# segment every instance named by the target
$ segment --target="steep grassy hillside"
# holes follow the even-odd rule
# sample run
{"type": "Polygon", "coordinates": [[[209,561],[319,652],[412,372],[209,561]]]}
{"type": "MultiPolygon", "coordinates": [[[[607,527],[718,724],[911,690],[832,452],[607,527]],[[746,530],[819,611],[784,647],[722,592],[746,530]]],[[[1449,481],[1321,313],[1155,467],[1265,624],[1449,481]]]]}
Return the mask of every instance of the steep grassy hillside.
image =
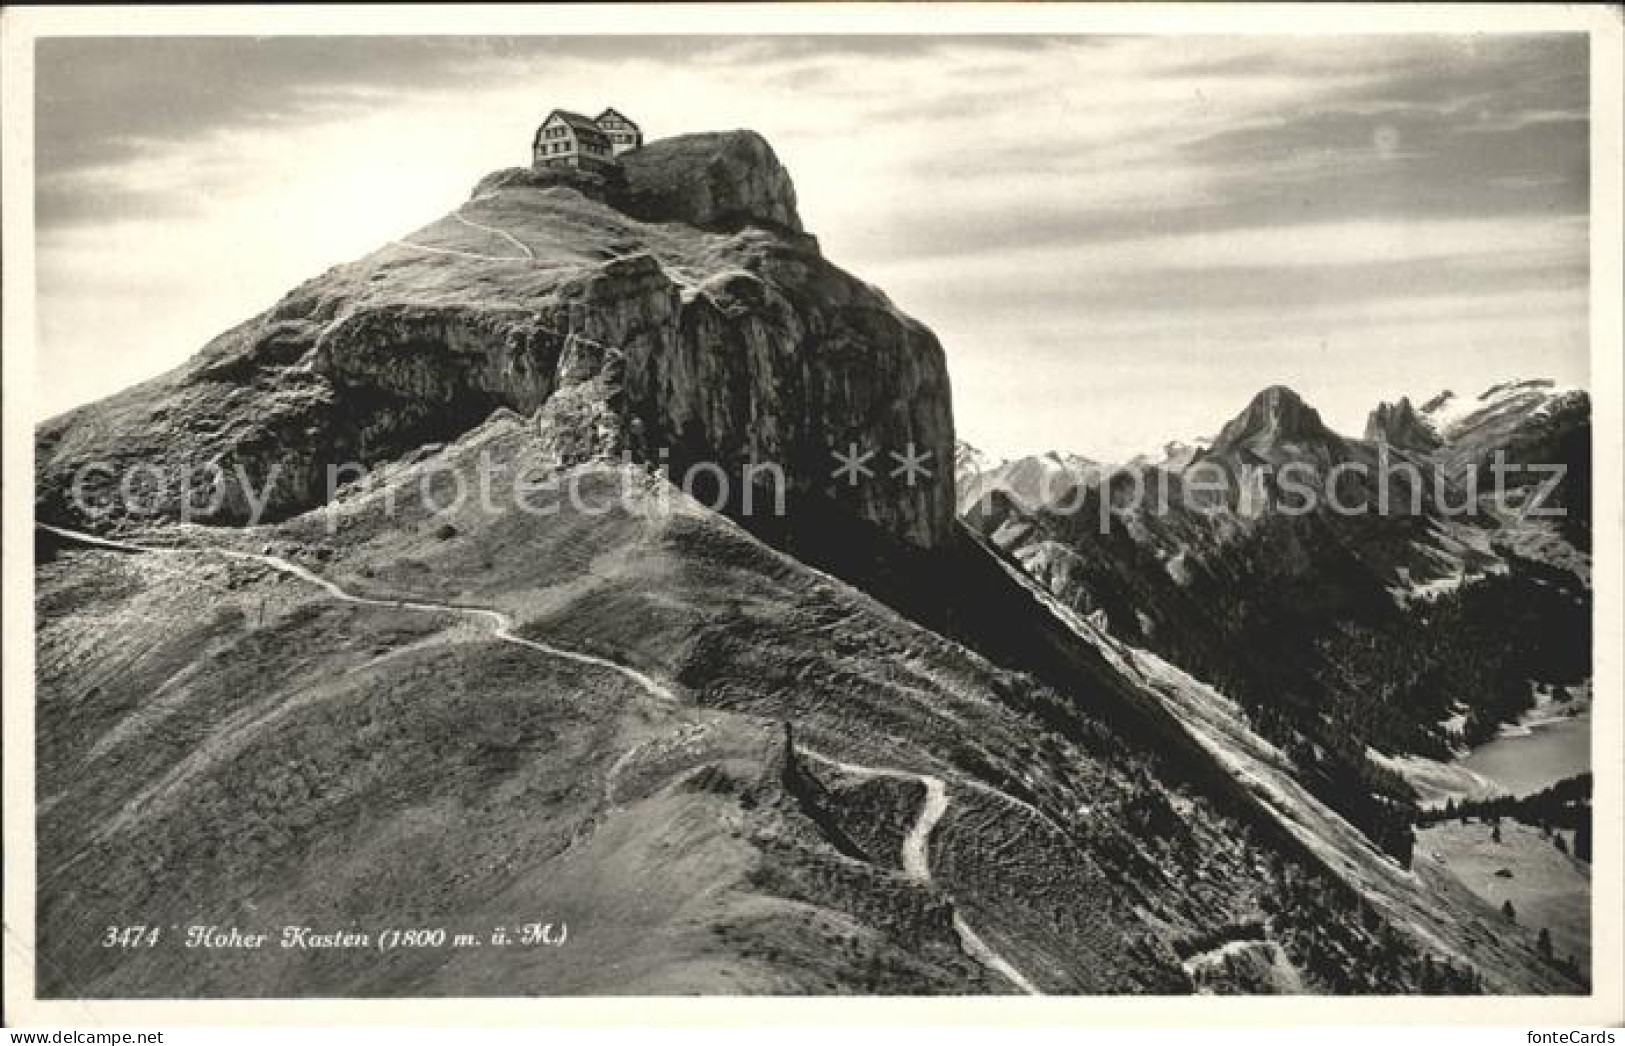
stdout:
{"type": "MultiPolygon", "coordinates": [[[[1188,992],[1185,959],[1233,925],[1265,925],[1309,990],[1404,991],[1421,988],[1422,952],[1344,884],[1269,835],[1153,747],[1124,740],[1074,697],[1001,669],[850,588],[773,551],[636,467],[550,467],[551,440],[501,415],[452,446],[351,488],[330,506],[275,527],[238,531],[166,526],[136,539],[177,549],[139,554],[47,542],[40,570],[40,985],[47,996],[534,994],[585,992],[965,992],[1018,990],[999,962],[1044,992],[1188,992]],[[476,932],[537,920],[569,924],[565,947],[405,952],[106,950],[99,932],[139,911],[148,923],[351,929],[418,923],[476,932]],[[435,516],[408,492],[481,467],[542,482],[575,482],[598,516],[567,507],[546,519],[476,501],[435,516]],[[351,603],[254,557],[265,548],[383,605],[351,603]],[[907,855],[935,780],[947,803],[923,841],[928,877],[910,871],[907,855]],[[508,642],[462,606],[489,607],[511,616],[513,635],[586,660],[508,642]]],[[[1487,952],[1489,986],[1553,991],[1535,963],[1487,952]]]]}

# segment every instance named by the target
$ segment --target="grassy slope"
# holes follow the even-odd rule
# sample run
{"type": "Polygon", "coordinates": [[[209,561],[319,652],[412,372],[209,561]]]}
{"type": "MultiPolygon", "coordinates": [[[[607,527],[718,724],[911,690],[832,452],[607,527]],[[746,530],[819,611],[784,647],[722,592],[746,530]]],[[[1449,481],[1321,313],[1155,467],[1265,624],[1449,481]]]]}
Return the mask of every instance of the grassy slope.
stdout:
{"type": "MultiPolygon", "coordinates": [[[[660,511],[661,486],[632,471],[600,466],[580,472],[599,504],[617,483],[631,482],[630,508],[588,518],[569,511],[546,520],[475,505],[433,519],[409,496],[386,521],[382,485],[353,491],[332,508],[262,532],[167,529],[162,538],[275,546],[356,590],[497,606],[515,615],[521,633],[619,660],[672,683],[680,704],[658,702],[620,675],[505,645],[453,616],[334,603],[299,581],[210,555],[66,551],[40,568],[41,985],[48,994],[515,994],[585,992],[1009,990],[959,949],[947,900],[1030,978],[1052,991],[1186,991],[1174,945],[1262,915],[1282,859],[1154,761],[1085,721],[1067,734],[1045,730],[1027,709],[1062,703],[1030,678],[1001,670],[681,500],[660,511]],[[131,921],[343,928],[419,922],[473,930],[535,917],[569,921],[572,942],[562,950],[401,954],[108,952],[94,945],[103,925],[131,921]],[[953,804],[931,841],[935,888],[902,877],[895,858],[916,805],[905,782],[859,785],[808,764],[830,790],[813,810],[777,786],[775,737],[781,720],[795,721],[798,742],[854,762],[942,776],[953,804]]],[[[478,451],[524,474],[533,439],[517,420],[499,420],[393,480],[415,484],[437,464],[470,474],[478,451]]]]}
{"type": "MultiPolygon", "coordinates": [[[[770,724],[662,705],[612,671],[588,669],[504,644],[427,614],[337,605],[280,576],[261,576],[228,590],[220,580],[237,565],[188,554],[139,557],[77,550],[42,568],[39,583],[51,616],[41,635],[41,984],[45,994],[494,994],[818,989],[801,957],[826,954],[834,929],[806,918],[801,904],[762,895],[749,884],[762,862],[757,839],[794,841],[807,830],[793,812],[746,813],[737,793],[753,788],[773,746],[770,724]],[[337,929],[424,924],[478,932],[533,919],[569,921],[573,937],[566,951],[306,955],[276,951],[210,956],[171,947],[121,954],[96,947],[101,926],[118,922],[234,924],[248,930],[298,923],[337,929]],[[753,928],[768,969],[718,941],[735,925],[753,928]],[[690,786],[684,779],[701,766],[719,768],[724,785],[690,786]],[[383,653],[428,639],[431,644],[374,662],[383,653]]],[[[980,976],[940,934],[937,946],[899,953],[897,940],[869,935],[857,949],[882,973],[845,988],[979,987],[980,976]]],[[[907,910],[897,916],[900,937],[911,927],[907,910]]]]}
{"type": "MultiPolygon", "coordinates": [[[[1417,852],[1420,860],[1437,864],[1497,910],[1510,899],[1522,934],[1532,945],[1542,927],[1550,930],[1556,957],[1575,956],[1584,971],[1590,970],[1591,866],[1559,850],[1534,827],[1506,819],[1501,825],[1502,842],[1494,842],[1489,824],[1444,822],[1419,832],[1417,852]],[[1495,874],[1503,870],[1513,873],[1509,878],[1495,874]]],[[[1572,833],[1564,833],[1572,845],[1572,833]]]]}

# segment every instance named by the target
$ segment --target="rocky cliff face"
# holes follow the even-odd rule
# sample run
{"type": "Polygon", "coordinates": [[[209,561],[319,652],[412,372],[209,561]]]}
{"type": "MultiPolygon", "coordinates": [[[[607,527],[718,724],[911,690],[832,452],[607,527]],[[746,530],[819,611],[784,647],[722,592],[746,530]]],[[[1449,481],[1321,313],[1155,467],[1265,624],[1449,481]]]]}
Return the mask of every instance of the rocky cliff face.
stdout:
{"type": "Polygon", "coordinates": [[[735,132],[671,138],[627,154],[624,182],[560,172],[505,171],[483,179],[469,204],[397,243],[306,282],[265,313],[222,335],[180,369],[98,404],[50,420],[39,431],[39,509],[43,516],[90,523],[82,502],[106,503],[112,514],[229,522],[294,515],[326,498],[328,468],[351,461],[369,466],[466,431],[501,407],[531,416],[562,462],[624,454],[713,477],[716,500],[741,509],[747,468],[771,487],[777,466],[792,516],[808,499],[833,503],[921,548],[944,542],[953,525],[953,429],[946,363],[936,338],[875,290],[822,258],[815,239],[803,233],[789,176],[759,135],[735,132]],[[873,475],[854,485],[833,478],[832,452],[875,451],[873,475]],[[912,446],[926,458],[931,476],[891,476],[888,453],[912,446]],[[116,490],[138,463],[143,499],[134,505],[116,490]],[[89,499],[71,496],[76,477],[89,499]]]}

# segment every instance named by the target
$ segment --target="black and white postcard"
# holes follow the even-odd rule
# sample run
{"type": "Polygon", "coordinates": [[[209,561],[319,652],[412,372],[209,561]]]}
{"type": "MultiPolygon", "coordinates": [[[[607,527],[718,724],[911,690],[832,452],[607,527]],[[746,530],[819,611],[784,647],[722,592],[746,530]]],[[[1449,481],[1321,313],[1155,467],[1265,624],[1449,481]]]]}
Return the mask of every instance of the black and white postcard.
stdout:
{"type": "Polygon", "coordinates": [[[1259,1020],[1613,1024],[1621,1013],[1620,21],[1618,8],[889,6],[607,8],[7,10],[5,139],[5,697],[7,1018],[56,1025],[184,1012],[271,1025],[316,1007],[425,1021],[623,1014],[604,995],[728,1006],[766,995],[809,1022],[859,996],[935,1014],[1199,1023],[1242,998],[1259,1020]]]}

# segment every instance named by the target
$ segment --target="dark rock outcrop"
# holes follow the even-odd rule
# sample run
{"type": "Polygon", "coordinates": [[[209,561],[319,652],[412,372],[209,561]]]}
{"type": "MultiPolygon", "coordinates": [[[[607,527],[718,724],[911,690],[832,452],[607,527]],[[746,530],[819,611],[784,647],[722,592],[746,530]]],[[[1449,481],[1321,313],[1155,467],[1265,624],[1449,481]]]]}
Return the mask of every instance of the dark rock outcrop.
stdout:
{"type": "Polygon", "coordinates": [[[662,140],[621,155],[625,178],[625,192],[614,202],[624,212],[645,221],[679,221],[702,228],[734,229],[750,223],[768,223],[793,231],[802,231],[793,182],[766,141],[752,131],[696,133],[662,140]]]}

